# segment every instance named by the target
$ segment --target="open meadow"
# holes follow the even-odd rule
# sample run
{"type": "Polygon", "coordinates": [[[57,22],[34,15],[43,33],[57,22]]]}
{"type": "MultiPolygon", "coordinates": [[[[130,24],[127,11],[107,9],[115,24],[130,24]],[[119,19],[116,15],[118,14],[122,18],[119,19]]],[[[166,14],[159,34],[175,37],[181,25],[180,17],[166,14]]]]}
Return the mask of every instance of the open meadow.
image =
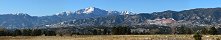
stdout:
{"type": "MultiPolygon", "coordinates": [[[[193,40],[195,39],[191,36],[193,35],[75,35],[73,36],[18,36],[14,37],[10,36],[2,36],[1,35],[0,40],[193,40]]],[[[205,40],[219,40],[221,37],[221,35],[203,35],[202,39],[205,40]]]]}

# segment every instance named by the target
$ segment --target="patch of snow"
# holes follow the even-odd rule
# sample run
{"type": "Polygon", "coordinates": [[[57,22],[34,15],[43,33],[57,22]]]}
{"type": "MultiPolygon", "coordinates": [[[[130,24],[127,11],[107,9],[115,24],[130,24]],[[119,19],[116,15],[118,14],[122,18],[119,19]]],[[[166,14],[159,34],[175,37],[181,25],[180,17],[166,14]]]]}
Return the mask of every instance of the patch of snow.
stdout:
{"type": "Polygon", "coordinates": [[[121,11],[121,15],[125,15],[134,14],[131,12],[127,11],[123,11],[122,13],[121,11]]]}
{"type": "Polygon", "coordinates": [[[70,15],[74,12],[70,11],[66,11],[64,12],[55,14],[58,15],[70,15]]]}
{"type": "Polygon", "coordinates": [[[86,8],[84,12],[82,12],[88,14],[93,12],[94,11],[94,7],[88,7],[90,8],[86,8]]]}
{"type": "Polygon", "coordinates": [[[51,25],[44,25],[48,27],[49,26],[51,25]]]}

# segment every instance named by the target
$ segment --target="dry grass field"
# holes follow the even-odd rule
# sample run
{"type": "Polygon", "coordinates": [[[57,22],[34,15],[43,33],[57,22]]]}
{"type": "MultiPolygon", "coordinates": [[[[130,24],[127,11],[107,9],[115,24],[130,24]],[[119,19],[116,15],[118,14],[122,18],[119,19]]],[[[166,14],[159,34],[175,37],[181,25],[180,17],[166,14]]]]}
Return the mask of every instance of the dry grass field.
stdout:
{"type": "MultiPolygon", "coordinates": [[[[10,36],[2,36],[1,35],[0,40],[194,40],[192,36],[193,35],[76,35],[72,36],[18,36],[14,37],[10,36]]],[[[221,35],[203,35],[203,40],[214,40],[221,39],[221,35]]]]}

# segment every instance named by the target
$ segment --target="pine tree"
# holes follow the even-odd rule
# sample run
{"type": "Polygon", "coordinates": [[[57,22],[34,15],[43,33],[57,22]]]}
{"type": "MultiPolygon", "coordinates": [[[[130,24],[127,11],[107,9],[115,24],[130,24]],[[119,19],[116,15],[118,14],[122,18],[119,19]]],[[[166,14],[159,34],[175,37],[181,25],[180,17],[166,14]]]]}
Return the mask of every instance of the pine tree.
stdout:
{"type": "Polygon", "coordinates": [[[201,33],[204,34],[208,34],[208,30],[204,27],[201,29],[201,33]]]}
{"type": "Polygon", "coordinates": [[[32,30],[30,29],[23,29],[22,31],[22,35],[25,36],[31,36],[32,30]]]}
{"type": "Polygon", "coordinates": [[[21,30],[17,29],[13,32],[13,36],[21,36],[22,34],[21,30]]]}
{"type": "Polygon", "coordinates": [[[55,31],[51,31],[47,30],[47,32],[46,30],[44,34],[46,35],[44,36],[56,36],[56,32],[55,31]]]}
{"type": "Polygon", "coordinates": [[[0,36],[5,36],[5,29],[1,28],[0,29],[0,36]]]}
{"type": "Polygon", "coordinates": [[[194,31],[190,28],[186,28],[185,30],[185,34],[192,34],[193,32],[194,31]]]}
{"type": "Polygon", "coordinates": [[[209,34],[212,35],[216,35],[217,33],[217,29],[215,27],[211,27],[209,30],[209,34]]]}
{"type": "Polygon", "coordinates": [[[42,30],[38,29],[34,29],[31,34],[33,35],[31,36],[38,36],[43,35],[42,30]]]}
{"type": "Polygon", "coordinates": [[[104,32],[103,33],[104,35],[108,34],[108,32],[107,28],[104,28],[104,32]]]}
{"type": "Polygon", "coordinates": [[[118,34],[118,30],[117,27],[113,27],[112,30],[111,34],[116,35],[118,34]]]}
{"type": "Polygon", "coordinates": [[[185,32],[185,28],[186,27],[182,26],[177,29],[179,35],[180,34],[184,34],[185,32]]]}

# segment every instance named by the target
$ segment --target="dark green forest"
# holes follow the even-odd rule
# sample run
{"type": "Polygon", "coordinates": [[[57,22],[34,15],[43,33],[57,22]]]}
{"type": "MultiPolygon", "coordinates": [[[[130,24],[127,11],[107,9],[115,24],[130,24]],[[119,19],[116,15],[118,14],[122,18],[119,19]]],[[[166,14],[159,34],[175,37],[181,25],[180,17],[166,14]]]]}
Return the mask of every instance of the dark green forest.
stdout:
{"type": "Polygon", "coordinates": [[[147,35],[164,34],[169,34],[167,35],[172,34],[174,35],[179,34],[193,34],[197,32],[198,30],[200,34],[209,35],[217,35],[221,34],[221,28],[209,27],[189,27],[183,26],[177,27],[161,26],[156,25],[152,25],[147,27],[145,26],[117,26],[113,27],[97,26],[96,27],[94,26],[90,27],[90,26],[79,29],[76,32],[76,28],[55,28],[39,29],[29,29],[31,28],[27,29],[9,29],[1,28],[0,31],[0,36],[44,36],[42,35],[47,36],[62,36],[66,35],[64,36],[80,35],[147,35]]]}

